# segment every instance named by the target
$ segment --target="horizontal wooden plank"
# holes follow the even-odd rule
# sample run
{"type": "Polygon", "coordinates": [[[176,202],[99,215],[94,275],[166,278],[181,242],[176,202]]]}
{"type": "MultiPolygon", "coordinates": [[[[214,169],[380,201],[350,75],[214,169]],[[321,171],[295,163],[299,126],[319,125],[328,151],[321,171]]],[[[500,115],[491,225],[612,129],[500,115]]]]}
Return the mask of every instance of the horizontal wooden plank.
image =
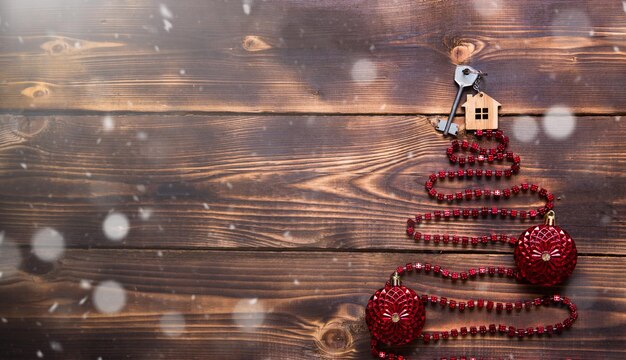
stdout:
{"type": "Polygon", "coordinates": [[[417,2],[319,1],[289,0],[277,1],[206,1],[164,2],[160,0],[89,2],[78,0],[25,0],[0,3],[2,17],[0,51],[0,109],[65,109],[153,111],[193,110],[197,111],[389,113],[436,114],[448,112],[456,91],[452,78],[454,64],[468,63],[490,74],[485,89],[503,104],[502,113],[540,113],[559,103],[568,106],[576,113],[622,113],[626,97],[622,86],[626,79],[626,30],[622,2],[610,0],[593,1],[537,0],[522,2],[511,0],[485,1],[421,1],[417,2]]]}
{"type": "MultiPolygon", "coordinates": [[[[490,264],[510,264],[510,258],[502,255],[431,255],[418,258],[413,254],[369,254],[355,253],[199,251],[98,250],[70,250],[56,263],[44,269],[26,253],[21,270],[0,280],[0,328],[3,356],[13,359],[34,358],[38,350],[47,358],[132,359],[161,358],[209,359],[258,359],[275,358],[302,359],[321,358],[368,359],[369,335],[364,323],[364,307],[372,292],[382,286],[393,268],[408,261],[430,261],[444,265],[462,264],[468,267],[490,264]]],[[[405,349],[406,353],[420,353],[419,358],[429,359],[452,355],[468,355],[522,359],[602,358],[619,360],[625,356],[626,322],[623,312],[626,266],[622,258],[604,257],[582,257],[574,275],[567,284],[551,290],[570,297],[577,304],[580,316],[572,329],[559,336],[534,337],[521,340],[488,336],[442,342],[436,346],[419,344],[405,349]]],[[[551,291],[516,284],[496,277],[456,284],[433,276],[420,274],[405,277],[404,283],[417,291],[460,300],[495,297],[496,302],[533,298],[551,291]]],[[[537,311],[495,315],[476,311],[459,314],[428,307],[426,329],[445,329],[488,321],[527,327],[537,322],[558,322],[567,312],[557,309],[541,309],[537,311]]]]}
{"type": "MultiPolygon", "coordinates": [[[[187,116],[117,116],[104,121],[97,116],[1,116],[0,127],[0,230],[19,244],[29,244],[36,228],[51,227],[62,233],[68,246],[217,248],[221,247],[443,250],[448,248],[414,243],[403,234],[405,217],[444,206],[430,199],[422,187],[429,172],[451,167],[445,156],[447,141],[435,134],[425,117],[187,116]],[[102,223],[111,211],[122,212],[130,221],[130,232],[122,242],[107,241],[102,223]]],[[[556,206],[559,222],[573,235],[581,252],[599,254],[626,254],[626,225],[620,214],[626,212],[624,199],[625,126],[611,117],[578,117],[573,135],[562,141],[551,139],[541,127],[533,140],[525,143],[516,139],[528,135],[522,131],[541,119],[504,119],[501,127],[511,135],[511,148],[522,156],[522,173],[513,180],[537,182],[559,197],[556,206]]],[[[454,221],[430,228],[434,231],[481,235],[493,232],[519,233],[529,225],[518,222],[498,219],[483,221],[454,221]]],[[[521,196],[510,202],[498,201],[502,205],[520,208],[540,205],[538,197],[521,196]]],[[[486,181],[474,181],[471,186],[511,185],[512,181],[486,181]]],[[[480,247],[466,250],[511,252],[508,247],[480,247]]],[[[450,187],[466,187],[471,185],[451,183],[450,187]]],[[[474,202],[468,206],[481,206],[487,203],[474,202]]]]}

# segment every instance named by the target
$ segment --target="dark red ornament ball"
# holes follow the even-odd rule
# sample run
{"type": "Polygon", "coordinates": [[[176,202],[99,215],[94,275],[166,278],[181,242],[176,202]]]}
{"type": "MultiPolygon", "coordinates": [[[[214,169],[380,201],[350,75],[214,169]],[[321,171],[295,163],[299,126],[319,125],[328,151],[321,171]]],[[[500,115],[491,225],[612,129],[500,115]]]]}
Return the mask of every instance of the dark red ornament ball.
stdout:
{"type": "Polygon", "coordinates": [[[523,233],[519,237],[517,245],[514,251],[515,261],[520,273],[521,277],[533,284],[545,286],[550,286],[561,283],[572,274],[577,262],[577,250],[574,242],[570,235],[558,226],[548,225],[537,225],[529,228],[523,233]]]}
{"type": "Polygon", "coordinates": [[[402,285],[393,286],[388,284],[385,287],[375,292],[370,299],[367,305],[366,312],[366,321],[372,337],[381,342],[388,345],[399,345],[406,344],[418,338],[422,331],[425,321],[425,308],[416,292],[402,285]]]}

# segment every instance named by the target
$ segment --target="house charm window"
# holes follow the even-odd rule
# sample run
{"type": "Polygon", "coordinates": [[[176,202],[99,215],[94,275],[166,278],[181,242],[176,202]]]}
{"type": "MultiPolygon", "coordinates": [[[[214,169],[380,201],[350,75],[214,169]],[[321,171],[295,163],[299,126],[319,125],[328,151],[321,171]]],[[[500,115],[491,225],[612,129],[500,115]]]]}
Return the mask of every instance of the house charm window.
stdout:
{"type": "Polygon", "coordinates": [[[488,116],[489,109],[487,108],[476,108],[475,111],[475,119],[478,120],[488,120],[489,117],[488,116]]]}

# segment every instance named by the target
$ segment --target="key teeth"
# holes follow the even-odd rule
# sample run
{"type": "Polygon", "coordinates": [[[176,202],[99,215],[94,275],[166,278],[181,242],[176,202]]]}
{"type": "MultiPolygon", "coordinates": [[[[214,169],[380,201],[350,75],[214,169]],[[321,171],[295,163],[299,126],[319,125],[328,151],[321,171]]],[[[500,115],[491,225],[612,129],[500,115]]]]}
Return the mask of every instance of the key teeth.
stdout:
{"type": "MultiPolygon", "coordinates": [[[[451,123],[449,128],[448,133],[449,135],[456,136],[458,133],[458,125],[454,123],[451,123]]],[[[447,122],[444,120],[439,120],[438,124],[436,128],[437,131],[443,132],[445,128],[447,122]]]]}

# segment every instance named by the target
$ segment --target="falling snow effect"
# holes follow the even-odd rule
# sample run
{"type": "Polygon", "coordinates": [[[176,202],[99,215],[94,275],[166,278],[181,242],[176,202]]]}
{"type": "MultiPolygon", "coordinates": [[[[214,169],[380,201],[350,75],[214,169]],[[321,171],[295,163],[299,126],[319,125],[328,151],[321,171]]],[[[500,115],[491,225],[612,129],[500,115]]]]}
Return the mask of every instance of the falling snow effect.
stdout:
{"type": "Polygon", "coordinates": [[[173,18],[173,14],[167,6],[166,4],[160,4],[159,6],[159,10],[162,17],[167,19],[171,19],[173,18]]]}
{"type": "Polygon", "coordinates": [[[140,207],[139,210],[139,216],[141,220],[145,221],[149,220],[152,215],[153,211],[151,208],[144,208],[140,207]]]}
{"type": "Polygon", "coordinates": [[[351,71],[351,75],[353,80],[358,83],[363,84],[367,84],[375,80],[377,76],[377,69],[375,64],[371,61],[367,59],[360,59],[353,64],[351,71]]]}
{"type": "Polygon", "coordinates": [[[163,315],[160,319],[160,328],[163,333],[167,336],[172,337],[177,337],[181,335],[185,330],[185,319],[183,315],[179,312],[171,312],[163,315]]]}
{"type": "Polygon", "coordinates": [[[513,119],[513,135],[517,140],[521,142],[528,143],[532,141],[537,137],[539,129],[537,122],[535,119],[529,116],[523,116],[513,119]]]}
{"type": "Polygon", "coordinates": [[[235,324],[247,332],[252,332],[262,325],[265,319],[265,311],[262,305],[256,297],[251,299],[243,299],[237,302],[232,312],[233,320],[235,324]]]}
{"type": "Polygon", "coordinates": [[[567,138],[574,132],[576,125],[576,120],[568,106],[558,105],[550,107],[544,115],[543,120],[543,126],[544,130],[548,136],[556,140],[562,140],[567,138]]]}
{"type": "Polygon", "coordinates": [[[105,116],[102,121],[102,128],[105,132],[109,132],[115,129],[115,123],[112,117],[110,116],[105,116]]]}
{"type": "Polygon", "coordinates": [[[243,11],[245,15],[250,15],[251,13],[253,2],[253,0],[243,0],[242,7],[243,5],[243,11]]]}
{"type": "Polygon", "coordinates": [[[168,20],[167,19],[163,19],[164,26],[164,30],[168,32],[173,28],[173,24],[168,20]]]}
{"type": "Polygon", "coordinates": [[[589,32],[593,30],[589,18],[584,11],[576,9],[564,9],[556,14],[552,22],[550,28],[553,36],[557,37],[568,36],[580,36],[581,34],[585,34],[589,35],[589,32]]]}
{"type": "Polygon", "coordinates": [[[57,341],[51,341],[50,343],[50,347],[53,351],[58,352],[63,352],[63,348],[61,343],[57,341]]]}
{"type": "Polygon", "coordinates": [[[96,309],[101,313],[116,313],[123,309],[126,303],[126,293],[123,287],[116,281],[109,280],[101,283],[96,287],[93,293],[93,302],[96,309]]]}
{"type": "Polygon", "coordinates": [[[44,261],[51,262],[56,260],[65,252],[65,241],[62,235],[57,230],[48,227],[37,230],[34,234],[31,240],[32,251],[38,258],[44,261]]]}
{"type": "Polygon", "coordinates": [[[53,313],[57,310],[58,306],[58,302],[56,302],[50,306],[48,310],[49,313],[53,313]]]}
{"type": "Polygon", "coordinates": [[[473,0],[472,4],[476,13],[477,14],[482,17],[488,18],[496,16],[502,11],[503,7],[502,0],[473,0]]]}
{"type": "Polygon", "coordinates": [[[120,241],[125,238],[129,231],[130,225],[128,219],[125,214],[114,212],[108,215],[105,219],[103,223],[103,230],[106,236],[109,240],[116,241],[120,241]]]}
{"type": "Polygon", "coordinates": [[[4,232],[0,232],[0,281],[7,279],[13,276],[18,270],[22,262],[22,257],[21,252],[18,246],[13,242],[6,238],[4,232]]]}

